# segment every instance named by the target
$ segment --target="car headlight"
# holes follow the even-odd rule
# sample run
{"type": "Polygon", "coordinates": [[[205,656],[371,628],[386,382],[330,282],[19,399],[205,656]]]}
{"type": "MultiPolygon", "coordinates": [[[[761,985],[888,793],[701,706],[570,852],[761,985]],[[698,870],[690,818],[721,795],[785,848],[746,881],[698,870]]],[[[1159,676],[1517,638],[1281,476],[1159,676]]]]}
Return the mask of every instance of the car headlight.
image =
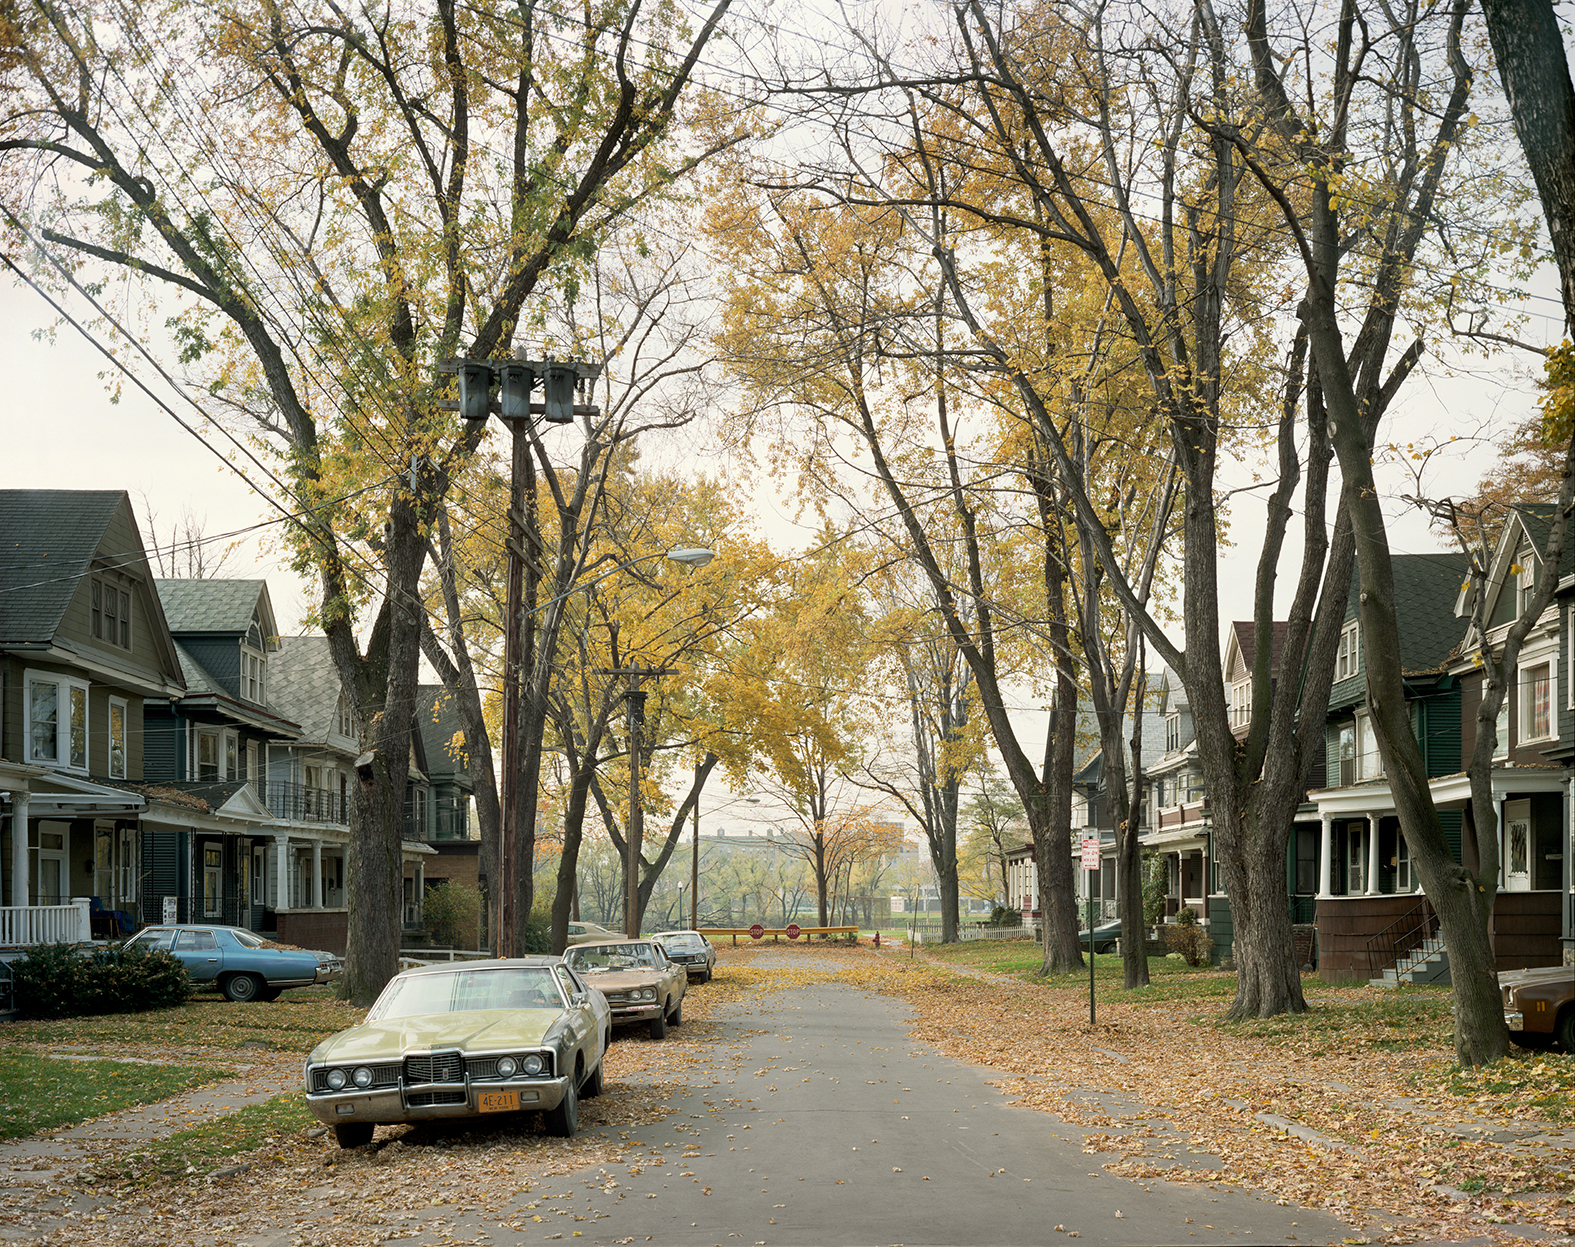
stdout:
{"type": "Polygon", "coordinates": [[[641,990],[640,995],[642,1000],[653,1001],[656,999],[656,990],[653,988],[646,988],[641,990]]]}
{"type": "Polygon", "coordinates": [[[518,1064],[513,1057],[506,1056],[498,1059],[496,1066],[496,1071],[501,1078],[512,1078],[518,1069],[518,1064]]]}
{"type": "Polygon", "coordinates": [[[358,1088],[366,1088],[373,1082],[373,1072],[367,1067],[363,1067],[356,1068],[352,1076],[355,1084],[358,1088]]]}
{"type": "Polygon", "coordinates": [[[545,1063],[542,1057],[536,1054],[526,1055],[523,1061],[522,1066],[524,1073],[528,1076],[537,1076],[545,1070],[545,1063]]]}
{"type": "Polygon", "coordinates": [[[344,1070],[336,1068],[328,1071],[326,1078],[326,1083],[331,1090],[341,1090],[346,1085],[347,1079],[344,1070]]]}

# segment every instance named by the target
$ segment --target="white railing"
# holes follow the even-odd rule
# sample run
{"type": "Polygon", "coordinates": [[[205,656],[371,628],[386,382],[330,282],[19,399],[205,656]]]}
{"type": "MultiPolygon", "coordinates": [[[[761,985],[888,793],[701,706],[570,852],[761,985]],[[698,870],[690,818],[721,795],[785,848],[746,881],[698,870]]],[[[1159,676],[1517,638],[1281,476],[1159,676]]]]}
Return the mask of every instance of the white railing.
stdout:
{"type": "Polygon", "coordinates": [[[400,949],[399,968],[402,970],[443,961],[489,959],[494,955],[486,950],[437,949],[400,949]]]}
{"type": "Polygon", "coordinates": [[[84,898],[66,904],[46,906],[22,906],[0,907],[0,947],[32,947],[64,942],[69,943],[85,942],[91,940],[90,902],[84,898]]]}

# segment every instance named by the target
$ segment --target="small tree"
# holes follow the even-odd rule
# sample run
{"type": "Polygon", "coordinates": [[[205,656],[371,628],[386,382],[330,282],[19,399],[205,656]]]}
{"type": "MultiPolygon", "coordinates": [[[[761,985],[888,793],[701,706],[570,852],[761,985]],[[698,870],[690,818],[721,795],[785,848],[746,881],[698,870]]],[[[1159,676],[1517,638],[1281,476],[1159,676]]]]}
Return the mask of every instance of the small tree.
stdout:
{"type": "Polygon", "coordinates": [[[1162,854],[1150,852],[1144,856],[1143,870],[1142,896],[1144,919],[1147,924],[1156,925],[1163,919],[1169,887],[1168,867],[1165,858],[1162,854]]]}
{"type": "Polygon", "coordinates": [[[475,886],[455,881],[447,881],[427,890],[423,902],[423,912],[427,926],[435,942],[468,949],[477,947],[477,935],[480,927],[481,895],[475,886]]]}

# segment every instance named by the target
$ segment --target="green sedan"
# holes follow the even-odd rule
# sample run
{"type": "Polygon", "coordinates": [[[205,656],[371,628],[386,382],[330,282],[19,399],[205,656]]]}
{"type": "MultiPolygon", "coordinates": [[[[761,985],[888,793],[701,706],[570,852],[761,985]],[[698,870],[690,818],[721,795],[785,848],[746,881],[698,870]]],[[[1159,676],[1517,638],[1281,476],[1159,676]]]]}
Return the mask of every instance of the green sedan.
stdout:
{"type": "Polygon", "coordinates": [[[610,1008],[602,992],[588,985],[559,958],[546,956],[423,966],[403,972],[390,981],[362,1023],[328,1038],[311,1051],[304,1070],[308,1110],[332,1129],[341,1148],[369,1143],[375,1124],[541,1110],[549,1132],[567,1138],[576,1132],[578,1098],[600,1095],[603,1087],[603,1060],[611,1030],[610,1008]]]}

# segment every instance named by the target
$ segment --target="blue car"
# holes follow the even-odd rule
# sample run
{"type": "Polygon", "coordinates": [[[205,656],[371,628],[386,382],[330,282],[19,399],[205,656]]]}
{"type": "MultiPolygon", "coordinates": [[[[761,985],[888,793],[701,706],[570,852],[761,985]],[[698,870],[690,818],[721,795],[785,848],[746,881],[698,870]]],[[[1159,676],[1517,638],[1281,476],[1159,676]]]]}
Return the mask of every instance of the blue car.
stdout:
{"type": "Polygon", "coordinates": [[[147,927],[126,943],[126,948],[163,949],[181,960],[197,987],[217,986],[231,1002],[274,1001],[284,989],[329,982],[339,974],[343,963],[333,954],[281,946],[241,927],[205,924],[168,924],[147,927]]]}

